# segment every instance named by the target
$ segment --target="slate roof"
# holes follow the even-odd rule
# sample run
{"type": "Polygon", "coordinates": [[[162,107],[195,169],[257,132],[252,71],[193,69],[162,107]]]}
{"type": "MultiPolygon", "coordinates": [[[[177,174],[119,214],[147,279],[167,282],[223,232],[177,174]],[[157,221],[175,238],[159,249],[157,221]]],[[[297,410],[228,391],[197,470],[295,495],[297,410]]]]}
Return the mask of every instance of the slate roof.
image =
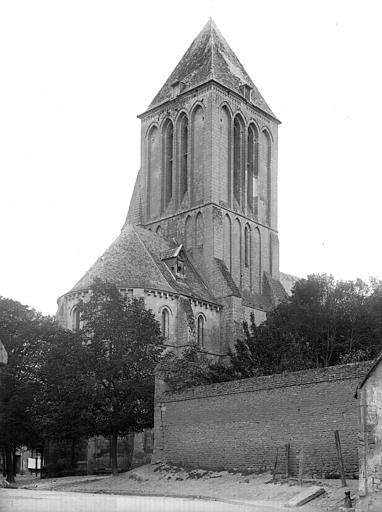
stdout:
{"type": "Polygon", "coordinates": [[[251,95],[251,103],[275,118],[273,113],[235,54],[221,34],[214,21],[210,18],[200,33],[195,39],[165,83],[147,109],[151,109],[171,99],[172,95],[172,84],[179,81],[185,84],[183,92],[213,80],[234,91],[241,95],[240,85],[247,84],[252,88],[251,95]]]}
{"type": "Polygon", "coordinates": [[[355,397],[358,398],[358,392],[364,385],[374,371],[378,366],[380,363],[382,359],[382,352],[380,352],[378,356],[372,361],[370,362],[369,360],[370,366],[367,372],[358,385],[356,390],[355,397]]]}
{"type": "Polygon", "coordinates": [[[143,187],[142,170],[139,170],[136,179],[133,192],[130,203],[126,219],[125,224],[138,224],[142,223],[143,219],[143,187]]]}
{"type": "Polygon", "coordinates": [[[271,299],[274,306],[276,306],[282,302],[286,301],[289,298],[283,286],[279,280],[273,278],[270,273],[264,271],[264,276],[268,285],[271,296],[271,299]]]}
{"type": "Polygon", "coordinates": [[[210,302],[218,303],[212,295],[186,255],[185,261],[186,277],[180,281],[176,280],[167,266],[161,259],[161,254],[176,250],[179,245],[143,228],[127,224],[122,230],[119,236],[72,289],[69,293],[89,288],[96,277],[115,284],[120,288],[141,288],[182,294],[210,302]]]}

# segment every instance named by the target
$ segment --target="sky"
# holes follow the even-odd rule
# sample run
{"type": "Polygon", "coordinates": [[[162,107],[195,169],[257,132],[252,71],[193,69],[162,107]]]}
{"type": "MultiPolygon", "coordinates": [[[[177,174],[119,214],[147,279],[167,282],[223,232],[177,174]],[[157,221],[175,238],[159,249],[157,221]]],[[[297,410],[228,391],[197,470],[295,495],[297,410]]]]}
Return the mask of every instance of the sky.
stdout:
{"type": "Polygon", "coordinates": [[[328,273],[339,279],[382,277],[381,195],[382,175],[381,139],[382,97],[380,2],[345,0],[255,0],[133,1],[65,0],[1,0],[0,13],[0,295],[20,301],[48,315],[56,312],[56,299],[70,289],[118,235],[126,216],[135,178],[140,166],[140,122],[136,116],[144,111],[211,15],[276,116],[283,122],[279,128],[279,212],[280,270],[302,277],[314,273],[328,273]]]}

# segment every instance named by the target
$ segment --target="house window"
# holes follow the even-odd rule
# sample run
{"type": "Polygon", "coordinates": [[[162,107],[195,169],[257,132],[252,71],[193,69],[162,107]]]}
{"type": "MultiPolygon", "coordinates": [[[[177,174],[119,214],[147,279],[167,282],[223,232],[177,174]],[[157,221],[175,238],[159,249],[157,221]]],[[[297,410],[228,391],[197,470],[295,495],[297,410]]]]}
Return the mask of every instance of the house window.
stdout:
{"type": "Polygon", "coordinates": [[[198,344],[200,347],[204,347],[204,325],[205,321],[203,315],[199,315],[198,317],[197,324],[197,340],[198,344]]]}
{"type": "Polygon", "coordinates": [[[168,339],[169,337],[169,312],[167,308],[165,308],[162,310],[161,319],[161,328],[162,334],[165,339],[168,339]]]}

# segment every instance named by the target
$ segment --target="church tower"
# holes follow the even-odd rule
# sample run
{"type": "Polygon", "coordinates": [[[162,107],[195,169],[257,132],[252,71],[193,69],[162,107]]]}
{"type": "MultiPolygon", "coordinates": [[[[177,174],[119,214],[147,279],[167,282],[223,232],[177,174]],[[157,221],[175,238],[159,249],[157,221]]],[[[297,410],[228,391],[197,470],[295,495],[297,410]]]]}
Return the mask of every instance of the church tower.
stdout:
{"type": "MultiPolygon", "coordinates": [[[[126,222],[139,224],[167,238],[174,238],[185,247],[214,296],[231,309],[252,308],[259,322],[265,318],[264,311],[284,297],[285,293],[279,282],[279,249],[277,227],[277,151],[279,122],[211,18],[192,44],[144,113],[139,116],[142,121],[141,144],[142,164],[126,222]]],[[[230,324],[241,323],[242,318],[235,315],[230,324]]]]}
{"type": "MultiPolygon", "coordinates": [[[[86,291],[92,277],[98,276],[116,282],[120,288],[156,297],[170,288],[174,293],[172,300],[182,301],[173,320],[174,345],[191,343],[200,319],[206,334],[196,338],[214,353],[224,354],[242,332],[242,322],[254,314],[257,324],[264,320],[267,312],[286,296],[280,281],[277,223],[277,151],[279,122],[211,18],[192,44],[144,113],[139,116],[141,120],[141,164],[126,220],[120,236],[68,295],[86,291]],[[149,281],[143,274],[140,282],[137,276],[141,274],[144,257],[151,274],[149,281]],[[156,274],[162,276],[166,286],[157,284],[156,274]],[[144,247],[151,259],[141,252],[137,253],[137,246],[144,247]],[[190,333],[182,334],[182,326],[187,325],[190,333]]],[[[170,308],[162,305],[156,309],[163,325],[163,307],[170,308]]]]}

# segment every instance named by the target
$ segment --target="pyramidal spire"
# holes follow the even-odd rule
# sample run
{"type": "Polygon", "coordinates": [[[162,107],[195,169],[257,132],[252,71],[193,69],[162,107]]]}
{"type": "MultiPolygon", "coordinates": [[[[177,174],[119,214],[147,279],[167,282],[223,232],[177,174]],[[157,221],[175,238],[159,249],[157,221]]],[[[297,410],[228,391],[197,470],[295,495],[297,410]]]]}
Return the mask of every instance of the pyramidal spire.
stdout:
{"type": "Polygon", "coordinates": [[[194,40],[180,61],[153,100],[148,108],[151,109],[173,98],[173,85],[181,82],[182,86],[181,92],[185,92],[212,80],[241,95],[241,86],[246,85],[251,88],[251,102],[260,109],[274,117],[273,113],[233,51],[215,24],[214,20],[210,17],[208,21],[199,34],[194,40]]]}

